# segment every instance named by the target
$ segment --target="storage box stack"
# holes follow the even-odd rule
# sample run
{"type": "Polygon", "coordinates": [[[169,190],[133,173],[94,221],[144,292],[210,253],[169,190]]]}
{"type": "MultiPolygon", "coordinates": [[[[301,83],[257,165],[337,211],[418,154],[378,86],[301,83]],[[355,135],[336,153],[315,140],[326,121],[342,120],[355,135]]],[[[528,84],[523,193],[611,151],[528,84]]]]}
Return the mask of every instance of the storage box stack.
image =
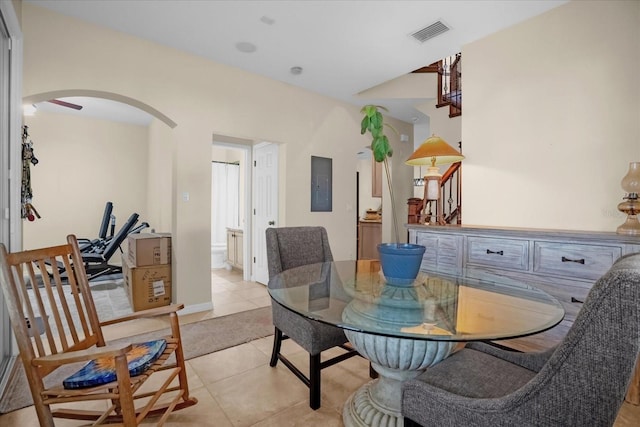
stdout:
{"type": "Polygon", "coordinates": [[[128,236],[128,249],[127,256],[123,257],[123,274],[125,287],[133,310],[137,311],[167,305],[171,303],[172,288],[171,283],[171,237],[169,233],[141,233],[128,236]]]}

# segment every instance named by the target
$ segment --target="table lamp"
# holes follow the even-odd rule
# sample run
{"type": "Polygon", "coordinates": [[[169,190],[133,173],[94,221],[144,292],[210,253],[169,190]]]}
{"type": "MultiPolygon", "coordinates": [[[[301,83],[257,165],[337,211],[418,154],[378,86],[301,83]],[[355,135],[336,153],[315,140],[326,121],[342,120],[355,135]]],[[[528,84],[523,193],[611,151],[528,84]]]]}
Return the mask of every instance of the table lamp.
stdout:
{"type": "Polygon", "coordinates": [[[624,200],[618,206],[618,210],[628,215],[625,222],[617,228],[617,234],[640,235],[640,222],[638,221],[637,214],[640,213],[640,203],[639,199],[640,189],[640,162],[630,162],[628,173],[623,178],[621,182],[621,186],[626,193],[624,200]]]}
{"type": "Polygon", "coordinates": [[[405,163],[411,166],[415,166],[430,165],[424,177],[424,208],[428,201],[436,201],[436,221],[440,226],[445,224],[442,212],[438,202],[441,196],[441,180],[442,176],[439,172],[437,165],[453,163],[461,161],[465,158],[459,151],[452,147],[444,140],[436,135],[432,135],[422,143],[418,149],[413,153],[405,163]]]}

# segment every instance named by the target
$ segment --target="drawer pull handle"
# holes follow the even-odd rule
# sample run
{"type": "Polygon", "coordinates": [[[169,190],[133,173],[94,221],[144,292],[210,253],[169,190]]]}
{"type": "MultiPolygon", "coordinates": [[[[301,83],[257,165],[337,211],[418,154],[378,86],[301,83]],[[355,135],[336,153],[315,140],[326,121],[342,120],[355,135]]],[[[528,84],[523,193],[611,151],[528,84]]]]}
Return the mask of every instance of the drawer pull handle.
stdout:
{"type": "Polygon", "coordinates": [[[502,256],[503,255],[503,251],[502,250],[498,251],[492,251],[488,249],[486,251],[487,254],[497,254],[502,256]]]}
{"type": "Polygon", "coordinates": [[[562,256],[561,260],[563,261],[561,262],[570,262],[579,263],[584,265],[585,263],[585,259],[570,259],[563,256],[562,256]]]}
{"type": "Polygon", "coordinates": [[[584,301],[579,300],[574,297],[571,297],[571,302],[574,303],[584,303],[584,301]]]}

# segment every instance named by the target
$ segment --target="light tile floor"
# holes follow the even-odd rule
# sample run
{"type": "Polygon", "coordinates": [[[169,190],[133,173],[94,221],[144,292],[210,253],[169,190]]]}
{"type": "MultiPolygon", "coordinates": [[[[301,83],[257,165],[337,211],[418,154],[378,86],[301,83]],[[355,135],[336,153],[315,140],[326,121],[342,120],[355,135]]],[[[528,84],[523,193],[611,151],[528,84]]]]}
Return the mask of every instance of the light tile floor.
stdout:
{"type": "MultiPolygon", "coordinates": [[[[342,426],[342,405],[352,392],[369,380],[368,362],[360,357],[352,358],[323,371],[322,382],[322,407],[315,412],[308,407],[308,389],[280,363],[275,369],[268,366],[273,337],[268,337],[186,361],[191,392],[199,401],[197,405],[172,414],[165,426],[206,426],[229,427],[252,426],[260,427],[279,426],[342,426]]],[[[270,305],[265,285],[243,281],[240,272],[222,270],[212,270],[213,311],[182,316],[181,321],[186,323],[270,305]]],[[[0,416],[0,426],[35,427],[38,423],[33,407],[29,407],[0,416]]],[[[624,403],[614,427],[640,426],[640,407],[624,403]]],[[[290,341],[284,341],[282,350],[297,364],[304,366],[308,364],[308,357],[302,349],[290,341]]],[[[165,327],[165,324],[143,323],[135,331],[127,329],[128,335],[165,327]]],[[[77,426],[83,423],[57,419],[56,426],[77,426]]],[[[109,330],[107,336],[118,336],[118,330],[109,330]]]]}

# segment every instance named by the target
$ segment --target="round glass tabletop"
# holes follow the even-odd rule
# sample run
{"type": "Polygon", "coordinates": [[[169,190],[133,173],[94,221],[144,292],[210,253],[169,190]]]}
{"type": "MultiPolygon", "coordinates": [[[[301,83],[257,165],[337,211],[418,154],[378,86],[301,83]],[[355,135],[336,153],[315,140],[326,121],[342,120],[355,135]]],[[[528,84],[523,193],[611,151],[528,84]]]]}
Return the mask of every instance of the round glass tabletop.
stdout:
{"type": "Polygon", "coordinates": [[[313,264],[286,270],[269,281],[269,292],[274,301],[308,318],[358,332],[402,338],[449,341],[493,340],[515,338],[542,332],[558,324],[564,317],[564,308],[555,298],[531,285],[505,278],[475,279],[437,273],[421,272],[411,285],[396,286],[386,283],[377,260],[360,260],[313,264]]]}

